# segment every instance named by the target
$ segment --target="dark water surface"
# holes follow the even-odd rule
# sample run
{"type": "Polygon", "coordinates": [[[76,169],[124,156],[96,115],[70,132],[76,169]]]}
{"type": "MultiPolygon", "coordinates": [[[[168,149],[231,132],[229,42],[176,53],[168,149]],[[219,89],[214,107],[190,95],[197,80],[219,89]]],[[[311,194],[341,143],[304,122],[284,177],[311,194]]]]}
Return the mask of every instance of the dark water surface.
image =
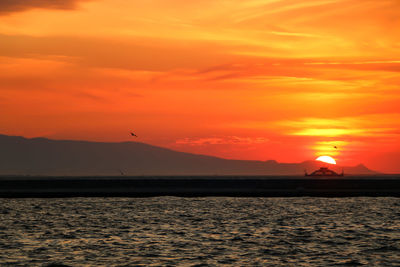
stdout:
{"type": "Polygon", "coordinates": [[[400,198],[241,198],[219,197],[197,198],[155,197],[151,198],[86,198],[46,199],[0,199],[0,266],[45,266],[51,263],[60,263],[71,266],[219,266],[228,265],[251,266],[400,266],[400,198]]]}

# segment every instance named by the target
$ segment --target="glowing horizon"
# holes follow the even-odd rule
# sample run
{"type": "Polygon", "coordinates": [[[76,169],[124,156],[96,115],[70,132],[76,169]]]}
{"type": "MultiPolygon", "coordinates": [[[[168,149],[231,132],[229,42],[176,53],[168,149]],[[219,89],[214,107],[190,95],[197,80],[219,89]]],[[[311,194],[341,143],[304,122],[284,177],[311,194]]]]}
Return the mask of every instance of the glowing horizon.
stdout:
{"type": "Polygon", "coordinates": [[[129,131],[135,131],[140,137],[139,141],[182,151],[236,159],[275,160],[282,162],[299,162],[330,154],[344,165],[366,164],[371,169],[386,172],[400,172],[400,35],[400,2],[395,0],[382,1],[336,0],[205,1],[157,0],[150,2],[114,0],[18,1],[4,0],[0,5],[0,133],[27,137],[103,141],[130,141],[129,131]]]}

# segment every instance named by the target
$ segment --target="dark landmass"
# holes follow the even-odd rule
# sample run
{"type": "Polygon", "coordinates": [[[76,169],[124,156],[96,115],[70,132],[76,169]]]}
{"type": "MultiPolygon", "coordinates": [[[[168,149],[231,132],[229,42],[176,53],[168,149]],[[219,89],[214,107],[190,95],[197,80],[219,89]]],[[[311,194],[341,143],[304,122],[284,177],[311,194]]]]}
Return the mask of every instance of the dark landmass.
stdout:
{"type": "MultiPolygon", "coordinates": [[[[36,138],[28,139],[23,137],[0,135],[0,175],[67,176],[116,176],[185,175],[303,175],[305,170],[311,172],[320,167],[318,162],[312,161],[307,161],[300,163],[279,163],[273,160],[263,161],[230,160],[209,156],[193,154],[175,151],[138,142],[130,142],[110,143],[62,140],[52,140],[44,138],[36,138]]],[[[361,164],[353,167],[331,166],[333,170],[340,172],[344,170],[345,174],[372,175],[377,173],[361,164]]]]}
{"type": "Polygon", "coordinates": [[[174,196],[189,197],[212,196],[257,197],[297,197],[301,196],[322,197],[352,197],[356,196],[393,197],[400,197],[400,176],[356,176],[335,178],[331,177],[319,178],[312,178],[297,176],[184,176],[180,177],[170,176],[157,177],[153,176],[143,177],[23,177],[0,177],[0,197],[139,197],[162,196],[174,196]]]}

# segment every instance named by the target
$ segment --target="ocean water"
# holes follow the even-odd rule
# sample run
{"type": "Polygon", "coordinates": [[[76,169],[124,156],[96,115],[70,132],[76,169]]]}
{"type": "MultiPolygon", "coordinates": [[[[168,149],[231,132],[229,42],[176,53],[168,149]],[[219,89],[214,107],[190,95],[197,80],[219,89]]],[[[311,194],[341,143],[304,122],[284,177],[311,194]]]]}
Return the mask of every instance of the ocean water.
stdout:
{"type": "Polygon", "coordinates": [[[245,198],[217,197],[197,198],[155,197],[151,198],[106,198],[0,199],[0,266],[45,266],[56,263],[72,266],[243,266],[400,266],[400,198],[245,198]]]}

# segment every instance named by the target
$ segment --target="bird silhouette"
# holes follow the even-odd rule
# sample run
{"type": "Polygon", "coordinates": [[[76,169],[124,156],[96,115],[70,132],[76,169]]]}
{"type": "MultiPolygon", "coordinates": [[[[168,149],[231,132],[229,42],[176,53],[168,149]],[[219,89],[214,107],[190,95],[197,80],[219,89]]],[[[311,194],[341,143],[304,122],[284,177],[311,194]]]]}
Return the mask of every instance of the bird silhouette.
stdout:
{"type": "Polygon", "coordinates": [[[334,146],[335,149],[338,149],[337,146],[334,146]]]}
{"type": "Polygon", "coordinates": [[[130,132],[131,136],[135,137],[139,137],[137,135],[132,132],[131,133],[130,132]]]}

